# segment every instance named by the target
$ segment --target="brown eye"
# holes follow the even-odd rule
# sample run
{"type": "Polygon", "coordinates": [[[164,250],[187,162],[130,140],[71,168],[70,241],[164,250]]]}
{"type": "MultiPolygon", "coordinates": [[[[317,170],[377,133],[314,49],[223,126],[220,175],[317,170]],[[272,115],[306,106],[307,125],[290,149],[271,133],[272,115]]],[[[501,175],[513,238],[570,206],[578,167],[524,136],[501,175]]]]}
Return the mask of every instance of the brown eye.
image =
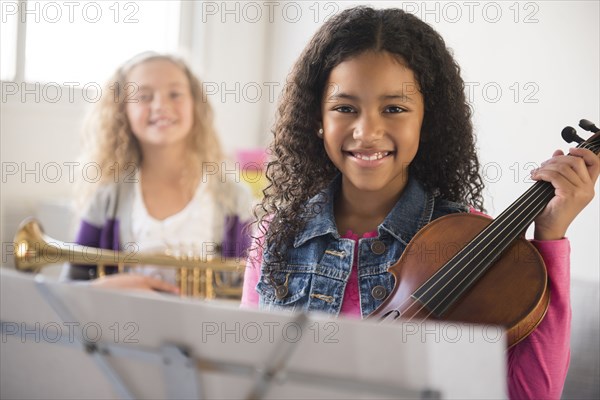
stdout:
{"type": "Polygon", "coordinates": [[[335,107],[335,111],[337,111],[343,113],[350,113],[354,111],[351,107],[347,106],[340,106],[336,108],[335,107]]]}
{"type": "Polygon", "coordinates": [[[405,111],[403,108],[396,106],[390,106],[385,109],[386,114],[387,113],[401,113],[405,111]]]}

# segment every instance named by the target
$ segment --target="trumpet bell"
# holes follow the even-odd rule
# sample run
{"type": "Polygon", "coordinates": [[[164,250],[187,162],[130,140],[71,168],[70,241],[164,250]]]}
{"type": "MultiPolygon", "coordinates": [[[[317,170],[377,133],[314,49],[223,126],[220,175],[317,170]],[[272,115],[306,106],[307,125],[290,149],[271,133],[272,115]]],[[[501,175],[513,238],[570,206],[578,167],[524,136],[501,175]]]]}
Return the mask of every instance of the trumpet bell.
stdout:
{"type": "MultiPolygon", "coordinates": [[[[31,217],[22,222],[14,238],[15,252],[15,266],[17,270],[28,272],[38,272],[47,262],[42,259],[40,244],[47,243],[45,236],[41,227],[37,221],[31,217]]],[[[50,257],[49,258],[54,259],[59,255],[57,249],[49,245],[45,250],[50,257]]]]}

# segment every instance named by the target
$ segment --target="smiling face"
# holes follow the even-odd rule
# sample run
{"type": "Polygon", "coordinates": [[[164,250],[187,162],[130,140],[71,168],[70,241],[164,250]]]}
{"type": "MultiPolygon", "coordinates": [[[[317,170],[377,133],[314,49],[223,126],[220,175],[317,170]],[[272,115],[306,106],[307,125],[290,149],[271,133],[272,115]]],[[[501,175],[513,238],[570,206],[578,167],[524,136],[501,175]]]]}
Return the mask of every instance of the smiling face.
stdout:
{"type": "Polygon", "coordinates": [[[158,59],[144,62],[132,68],[126,78],[128,94],[126,108],[126,113],[134,136],[139,140],[142,147],[166,146],[184,143],[184,139],[188,136],[193,124],[193,101],[190,88],[190,84],[183,70],[170,61],[158,59]]]}
{"type": "Polygon", "coordinates": [[[388,52],[366,52],[340,63],[331,71],[321,105],[325,149],[332,162],[341,172],[343,176],[342,182],[344,193],[365,192],[386,196],[398,196],[404,188],[408,179],[408,168],[417,153],[422,122],[424,114],[424,99],[419,91],[413,72],[388,52]]]}

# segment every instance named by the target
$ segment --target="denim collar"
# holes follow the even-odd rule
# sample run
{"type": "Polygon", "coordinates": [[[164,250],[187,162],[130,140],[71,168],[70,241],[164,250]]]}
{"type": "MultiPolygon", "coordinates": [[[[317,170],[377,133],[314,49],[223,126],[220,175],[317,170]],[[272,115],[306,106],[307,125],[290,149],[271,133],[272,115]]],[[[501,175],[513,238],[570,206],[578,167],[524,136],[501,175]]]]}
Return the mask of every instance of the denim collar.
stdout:
{"type": "MultiPolygon", "coordinates": [[[[384,230],[406,245],[417,232],[431,220],[434,206],[434,196],[425,190],[421,183],[410,176],[409,180],[399,200],[381,224],[377,227],[379,236],[384,230]]],[[[296,236],[294,243],[295,248],[316,237],[330,234],[336,239],[340,238],[334,218],[334,202],[335,194],[341,186],[341,175],[338,175],[326,189],[309,200],[309,209],[316,210],[316,215],[308,220],[303,231],[296,236]]]]}

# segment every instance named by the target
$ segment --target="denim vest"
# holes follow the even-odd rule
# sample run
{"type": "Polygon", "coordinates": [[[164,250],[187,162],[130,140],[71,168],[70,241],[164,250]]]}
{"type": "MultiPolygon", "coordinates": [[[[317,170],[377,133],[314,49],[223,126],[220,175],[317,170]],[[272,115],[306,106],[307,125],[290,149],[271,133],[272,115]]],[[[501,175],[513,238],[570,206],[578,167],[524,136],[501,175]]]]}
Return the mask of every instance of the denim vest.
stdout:
{"type": "MultiPolygon", "coordinates": [[[[339,175],[328,188],[310,200],[308,204],[326,200],[318,214],[307,222],[303,231],[296,236],[292,247],[287,250],[285,262],[279,263],[275,262],[268,247],[264,253],[261,269],[261,277],[256,288],[259,295],[259,308],[268,310],[317,311],[337,316],[341,309],[342,302],[354,259],[355,240],[341,238],[337,230],[334,215],[334,195],[339,188],[341,180],[339,175]]],[[[434,219],[448,214],[468,211],[468,207],[441,199],[426,191],[417,180],[411,178],[393,209],[377,229],[378,236],[373,238],[361,238],[358,242],[358,278],[361,313],[363,318],[373,312],[385,299],[392,290],[395,284],[393,275],[386,270],[397,262],[412,237],[424,226],[434,219]]]]}

